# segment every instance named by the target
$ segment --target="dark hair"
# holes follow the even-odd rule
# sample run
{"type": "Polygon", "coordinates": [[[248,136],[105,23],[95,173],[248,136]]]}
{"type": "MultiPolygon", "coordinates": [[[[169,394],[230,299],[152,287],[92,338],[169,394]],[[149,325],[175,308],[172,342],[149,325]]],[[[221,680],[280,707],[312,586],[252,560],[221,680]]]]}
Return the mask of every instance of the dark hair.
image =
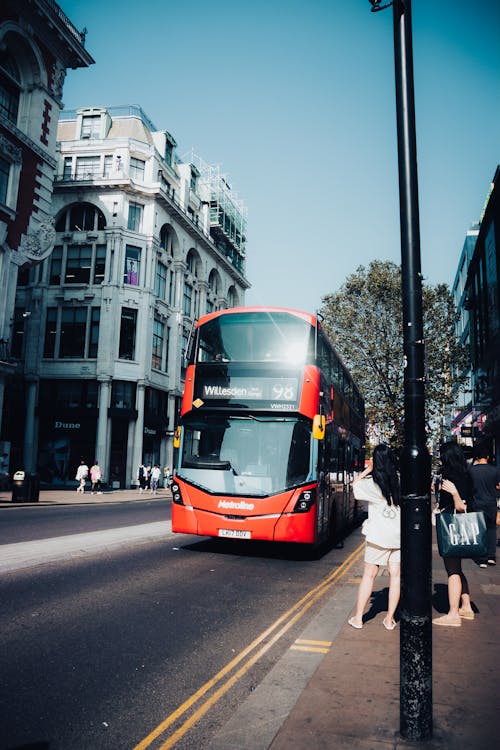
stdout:
{"type": "Polygon", "coordinates": [[[375,447],[373,454],[373,465],[372,476],[373,480],[379,487],[388,504],[400,505],[400,494],[399,479],[397,469],[397,458],[395,453],[388,445],[380,444],[375,447]]]}
{"type": "Polygon", "coordinates": [[[491,455],[490,445],[485,441],[482,441],[475,444],[473,448],[473,460],[482,459],[488,459],[491,455]]]}
{"type": "Polygon", "coordinates": [[[440,445],[440,454],[442,466],[442,474],[444,479],[449,479],[455,483],[463,481],[467,481],[468,475],[467,464],[464,452],[460,445],[453,441],[449,441],[440,445]]]}

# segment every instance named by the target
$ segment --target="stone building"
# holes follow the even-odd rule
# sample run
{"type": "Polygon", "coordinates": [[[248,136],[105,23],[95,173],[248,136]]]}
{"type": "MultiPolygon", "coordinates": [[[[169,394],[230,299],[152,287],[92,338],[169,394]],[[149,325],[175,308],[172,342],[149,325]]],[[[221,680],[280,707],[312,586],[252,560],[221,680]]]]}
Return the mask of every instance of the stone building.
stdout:
{"type": "Polygon", "coordinates": [[[66,69],[86,67],[94,62],[84,47],[85,34],[77,30],[53,0],[3,0],[0,11],[0,431],[1,474],[8,471],[11,446],[11,439],[3,419],[5,382],[17,369],[9,346],[14,328],[21,329],[29,313],[23,308],[15,318],[14,303],[18,273],[23,272],[49,255],[54,245],[55,237],[51,208],[54,174],[56,166],[56,130],[66,69]]]}
{"type": "Polygon", "coordinates": [[[13,336],[13,347],[22,365],[12,385],[10,429],[25,443],[24,464],[40,473],[41,482],[52,484],[72,482],[80,459],[99,461],[106,481],[113,487],[134,486],[139,463],[172,465],[173,437],[184,379],[184,356],[194,321],[205,312],[243,304],[248,282],[245,276],[246,210],[217,167],[209,166],[193,154],[181,161],[176,154],[176,141],[169,132],[157,130],[139,106],[129,106],[62,111],[58,128],[58,165],[53,199],[56,239],[52,254],[21,281],[17,291],[16,310],[29,312],[22,336],[13,336]]]}

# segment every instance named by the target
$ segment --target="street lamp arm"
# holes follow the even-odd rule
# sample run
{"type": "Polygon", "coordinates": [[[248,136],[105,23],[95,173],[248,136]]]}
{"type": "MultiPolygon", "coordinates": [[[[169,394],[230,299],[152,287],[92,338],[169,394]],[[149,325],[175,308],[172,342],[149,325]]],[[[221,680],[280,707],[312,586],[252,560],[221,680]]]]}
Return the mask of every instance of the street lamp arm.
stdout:
{"type": "Polygon", "coordinates": [[[371,12],[377,12],[385,9],[393,5],[392,1],[387,3],[383,5],[380,5],[381,0],[369,0],[370,4],[372,5],[371,10],[371,12]]]}

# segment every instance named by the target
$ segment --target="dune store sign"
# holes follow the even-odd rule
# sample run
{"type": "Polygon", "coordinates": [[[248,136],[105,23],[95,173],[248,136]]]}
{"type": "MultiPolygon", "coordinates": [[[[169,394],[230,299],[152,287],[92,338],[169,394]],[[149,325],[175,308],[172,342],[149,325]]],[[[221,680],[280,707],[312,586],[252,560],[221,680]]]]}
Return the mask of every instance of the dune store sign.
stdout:
{"type": "Polygon", "coordinates": [[[73,422],[58,420],[54,420],[54,430],[81,430],[81,422],[73,422]]]}

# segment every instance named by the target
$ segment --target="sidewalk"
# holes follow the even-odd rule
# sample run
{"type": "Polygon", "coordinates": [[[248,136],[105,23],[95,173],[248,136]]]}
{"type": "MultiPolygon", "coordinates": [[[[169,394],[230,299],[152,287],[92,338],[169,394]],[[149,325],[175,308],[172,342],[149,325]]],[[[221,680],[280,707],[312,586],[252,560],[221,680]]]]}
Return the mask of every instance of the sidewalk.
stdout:
{"type": "MultiPolygon", "coordinates": [[[[499,746],[500,710],[500,565],[481,569],[472,560],[465,560],[463,567],[469,582],[476,617],[474,621],[463,621],[461,628],[433,626],[433,739],[424,743],[404,741],[399,734],[400,721],[399,676],[399,626],[394,632],[386,632],[382,625],[383,613],[373,606],[362,630],[354,630],[345,622],[335,640],[270,745],[268,750],[353,750],[389,750],[406,747],[428,748],[434,750],[489,750],[499,746]]],[[[433,617],[447,611],[447,580],[442,560],[433,544],[432,574],[433,578],[433,617]]],[[[379,575],[373,592],[384,590],[387,579],[379,575]]],[[[357,573],[362,574],[362,564],[360,560],[357,573]]]]}
{"type": "MultiPolygon", "coordinates": [[[[371,609],[366,613],[363,630],[355,630],[346,623],[354,607],[358,585],[363,569],[363,560],[360,554],[348,575],[332,592],[316,617],[301,635],[304,642],[322,644],[326,647],[290,650],[235,713],[232,719],[212,741],[209,750],[362,750],[399,750],[403,748],[421,748],[425,750],[491,750],[498,747],[500,704],[500,564],[483,569],[471,560],[464,560],[463,568],[468,579],[476,616],[474,621],[463,621],[460,628],[432,626],[433,738],[425,742],[413,742],[402,739],[399,733],[400,723],[400,627],[389,633],[381,626],[387,599],[387,573],[382,569],[375,583],[371,609]]],[[[161,489],[156,496],[134,490],[116,490],[93,496],[88,492],[83,495],[70,490],[42,491],[38,505],[71,504],[137,501],[170,497],[170,492],[161,489]]],[[[433,618],[447,611],[447,577],[435,543],[432,552],[432,592],[433,618]]],[[[363,538],[358,528],[346,541],[342,556],[346,557],[362,544],[363,538]]],[[[0,507],[29,507],[29,503],[11,503],[11,494],[1,492],[0,507]]]]}
{"type": "MultiPolygon", "coordinates": [[[[499,746],[500,686],[500,566],[483,569],[470,560],[464,561],[464,571],[468,578],[476,615],[474,621],[464,621],[459,628],[432,626],[433,738],[424,742],[411,742],[400,737],[400,627],[389,633],[381,626],[387,604],[387,571],[381,570],[375,583],[371,608],[366,614],[363,630],[355,630],[346,623],[354,608],[359,581],[363,570],[363,556],[360,552],[348,575],[336,585],[318,615],[309,623],[296,642],[236,711],[232,718],[211,741],[208,750],[360,750],[398,750],[402,748],[421,748],[425,750],[492,750],[499,746]]],[[[433,545],[432,571],[433,579],[432,590],[433,618],[447,611],[447,577],[437,547],[433,545]]],[[[361,551],[363,539],[358,528],[347,540],[342,553],[344,560],[359,547],[361,551]]]]}
{"type": "Polygon", "coordinates": [[[88,488],[83,494],[73,489],[41,489],[39,495],[39,501],[34,503],[22,502],[12,502],[12,491],[0,491],[0,507],[8,508],[35,507],[47,505],[72,505],[89,504],[116,503],[166,498],[171,498],[171,491],[159,488],[156,494],[152,494],[148,491],[141,492],[137,489],[115,490],[105,490],[100,494],[92,494],[88,488]]]}

